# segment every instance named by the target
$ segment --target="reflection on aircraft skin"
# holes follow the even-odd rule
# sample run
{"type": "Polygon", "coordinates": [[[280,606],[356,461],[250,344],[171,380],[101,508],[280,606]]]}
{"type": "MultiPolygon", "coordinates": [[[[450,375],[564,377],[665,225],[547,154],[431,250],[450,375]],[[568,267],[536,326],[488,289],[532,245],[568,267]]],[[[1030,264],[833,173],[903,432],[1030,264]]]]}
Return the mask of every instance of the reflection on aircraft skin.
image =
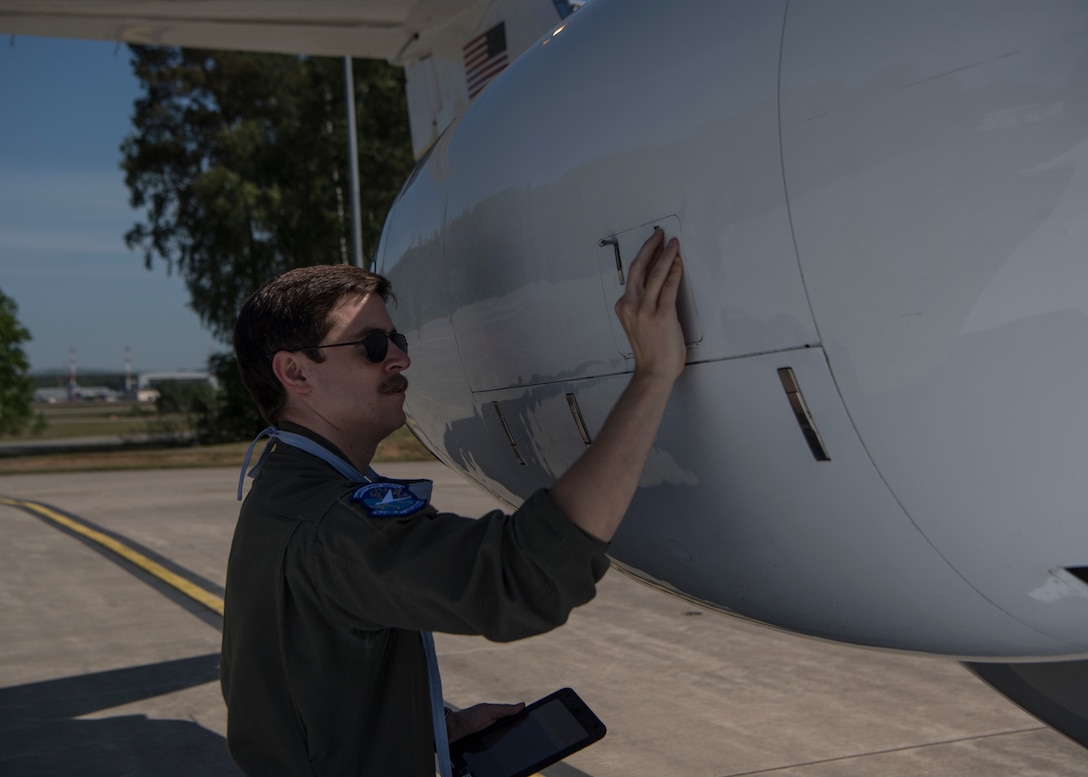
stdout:
{"type": "Polygon", "coordinates": [[[981,33],[969,8],[933,4],[875,11],[866,4],[696,3],[661,14],[657,4],[598,1],[575,14],[545,48],[530,49],[442,136],[394,207],[379,252],[380,269],[413,294],[397,311],[398,325],[419,340],[409,407],[415,429],[447,460],[512,504],[550,482],[585,449],[566,397],[574,396],[591,438],[625,383],[631,365],[612,323],[611,302],[621,293],[623,261],[656,224],[681,240],[687,280],[682,296],[689,356],[634,506],[611,550],[624,567],[710,605],[801,633],[854,643],[980,659],[1078,659],[1088,655],[1088,598],[1067,596],[1058,607],[1032,594],[1058,573],[1084,563],[1072,549],[1088,547],[1088,524],[1081,519],[1088,416],[1077,411],[1088,360],[1063,358],[1088,339],[1088,268],[1062,258],[1070,244],[1037,237],[1079,224],[1068,183],[1080,159],[1067,151],[1088,136],[1088,71],[1079,63],[1088,13],[1064,4],[1009,6],[981,33]],[[1063,275],[1058,302],[1002,284],[1016,319],[967,331],[965,323],[1010,257],[1032,236],[1063,275]],[[1065,106],[997,127],[981,118],[1031,103],[1065,106]],[[642,52],[672,51],[664,63],[642,52]]]}

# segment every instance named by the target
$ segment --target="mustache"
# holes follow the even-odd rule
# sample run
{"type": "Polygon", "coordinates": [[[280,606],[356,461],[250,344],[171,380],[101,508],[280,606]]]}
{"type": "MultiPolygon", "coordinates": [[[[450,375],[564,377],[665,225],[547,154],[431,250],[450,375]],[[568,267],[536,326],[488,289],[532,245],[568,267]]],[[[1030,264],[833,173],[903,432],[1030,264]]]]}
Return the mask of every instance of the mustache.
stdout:
{"type": "Polygon", "coordinates": [[[398,374],[391,377],[382,383],[379,388],[381,393],[396,393],[406,391],[408,384],[408,380],[402,375],[398,374]]]}

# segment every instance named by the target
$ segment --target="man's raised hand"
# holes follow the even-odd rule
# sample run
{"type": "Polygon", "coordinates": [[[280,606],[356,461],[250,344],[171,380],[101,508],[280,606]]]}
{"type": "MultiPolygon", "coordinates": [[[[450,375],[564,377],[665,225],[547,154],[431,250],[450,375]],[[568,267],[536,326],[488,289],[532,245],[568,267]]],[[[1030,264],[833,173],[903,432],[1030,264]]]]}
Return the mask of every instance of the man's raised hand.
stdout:
{"type": "Polygon", "coordinates": [[[656,228],[652,236],[643,244],[630,267],[624,295],[615,303],[615,311],[630,342],[635,360],[635,376],[659,378],[674,382],[684,368],[685,345],[676,310],[676,305],[682,271],[678,240],[674,237],[665,244],[663,230],[656,228]]]}

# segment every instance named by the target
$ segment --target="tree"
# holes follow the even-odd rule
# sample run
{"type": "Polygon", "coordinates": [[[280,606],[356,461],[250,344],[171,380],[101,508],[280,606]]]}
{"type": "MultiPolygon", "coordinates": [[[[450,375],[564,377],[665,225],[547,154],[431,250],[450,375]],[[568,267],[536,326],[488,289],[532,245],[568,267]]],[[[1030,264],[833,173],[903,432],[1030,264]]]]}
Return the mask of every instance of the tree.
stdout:
{"type": "MultiPolygon", "coordinates": [[[[132,207],[144,210],[144,219],[125,235],[127,245],[142,251],[149,270],[157,258],[184,277],[193,309],[216,338],[229,344],[239,306],[261,283],[292,267],[350,261],[351,238],[349,176],[342,59],[131,46],[133,68],[143,90],[134,107],[134,132],[122,143],[123,164],[132,207]]],[[[402,70],[377,60],[353,61],[360,178],[360,194],[364,256],[374,251],[389,207],[413,164],[402,70]]],[[[221,390],[197,421],[201,441],[236,440],[263,427],[256,409],[237,376],[232,354],[223,354],[213,361],[221,390]]]]}
{"type": "Polygon", "coordinates": [[[21,345],[31,339],[30,332],[20,324],[17,318],[17,304],[0,290],[0,434],[14,434],[23,430],[32,419],[31,403],[34,395],[34,382],[28,375],[29,364],[21,345]]]}
{"type": "MultiPolygon", "coordinates": [[[[157,257],[182,275],[190,292],[190,305],[217,338],[229,343],[238,306],[265,280],[292,267],[346,261],[351,247],[343,63],[338,59],[132,46],[133,67],[143,89],[133,116],[135,131],[122,145],[123,163],[132,206],[144,210],[145,219],[126,234],[126,244],[142,250],[148,268],[157,257]]],[[[377,60],[354,61],[364,252],[373,251],[390,204],[413,165],[402,70],[377,60]]]]}
{"type": "Polygon", "coordinates": [[[201,412],[196,425],[197,438],[200,443],[210,444],[252,438],[267,425],[243,383],[233,353],[217,353],[209,358],[209,370],[217,379],[219,388],[210,404],[201,412]]]}

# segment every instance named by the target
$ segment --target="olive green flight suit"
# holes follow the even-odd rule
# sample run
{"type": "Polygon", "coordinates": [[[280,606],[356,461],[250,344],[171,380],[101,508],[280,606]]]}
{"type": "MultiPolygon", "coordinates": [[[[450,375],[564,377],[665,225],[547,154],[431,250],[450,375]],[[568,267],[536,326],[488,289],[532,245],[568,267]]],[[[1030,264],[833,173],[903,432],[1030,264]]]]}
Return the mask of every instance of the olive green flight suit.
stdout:
{"type": "MultiPolygon", "coordinates": [[[[427,669],[419,630],[482,635],[494,641],[510,641],[545,632],[565,622],[572,608],[590,600],[607,566],[606,545],[579,529],[558,509],[546,490],[536,492],[512,517],[495,511],[477,520],[435,511],[431,506],[402,518],[371,517],[351,496],[359,488],[316,457],[279,441],[266,457],[241,510],[228,562],[220,681],[228,709],[228,744],[233,759],[250,775],[365,775],[369,777],[433,777],[434,747],[427,669]]],[[[300,427],[290,426],[340,455],[327,441],[300,427]]]]}

